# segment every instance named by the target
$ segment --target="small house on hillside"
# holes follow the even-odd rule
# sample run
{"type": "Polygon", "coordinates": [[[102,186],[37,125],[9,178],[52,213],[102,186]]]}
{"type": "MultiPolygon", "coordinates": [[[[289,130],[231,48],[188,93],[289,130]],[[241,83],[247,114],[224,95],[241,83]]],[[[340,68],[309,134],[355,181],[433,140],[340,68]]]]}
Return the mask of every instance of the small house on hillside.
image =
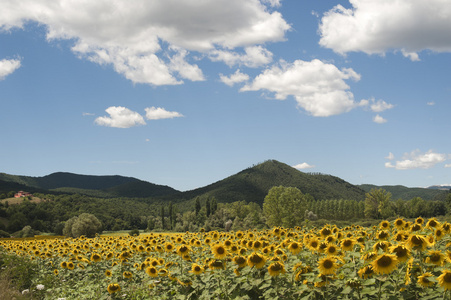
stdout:
{"type": "Polygon", "coordinates": [[[17,192],[14,196],[15,198],[26,197],[31,196],[29,197],[33,196],[32,194],[24,191],[21,191],[17,192]]]}

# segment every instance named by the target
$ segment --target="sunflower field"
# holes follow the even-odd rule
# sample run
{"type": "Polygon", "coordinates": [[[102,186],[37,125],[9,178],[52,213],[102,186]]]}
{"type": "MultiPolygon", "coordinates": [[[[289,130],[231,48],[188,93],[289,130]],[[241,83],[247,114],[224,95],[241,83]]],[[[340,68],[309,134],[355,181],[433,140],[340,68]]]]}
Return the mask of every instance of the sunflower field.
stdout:
{"type": "Polygon", "coordinates": [[[226,232],[212,232],[158,234],[153,233],[136,236],[100,236],[90,239],[82,237],[74,239],[37,237],[30,239],[0,239],[0,255],[14,255],[30,261],[36,269],[30,287],[25,292],[33,299],[451,299],[451,224],[445,222],[441,223],[434,218],[427,220],[420,218],[410,222],[400,218],[391,222],[383,220],[379,225],[368,228],[357,226],[339,228],[333,224],[318,228],[275,228],[271,230],[226,232]]]}

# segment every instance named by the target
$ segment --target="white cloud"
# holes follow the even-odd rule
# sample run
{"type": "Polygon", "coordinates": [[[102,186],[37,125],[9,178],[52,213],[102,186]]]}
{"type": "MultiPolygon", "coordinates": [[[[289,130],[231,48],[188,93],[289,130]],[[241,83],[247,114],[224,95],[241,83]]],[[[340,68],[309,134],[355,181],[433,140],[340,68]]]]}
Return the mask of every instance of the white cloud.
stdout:
{"type": "Polygon", "coordinates": [[[7,76],[11,74],[21,66],[21,61],[16,59],[10,59],[12,60],[4,59],[2,60],[0,60],[0,80],[4,80],[7,76]]]}
{"type": "Polygon", "coordinates": [[[177,112],[166,111],[164,108],[157,107],[159,108],[153,107],[149,107],[151,108],[145,108],[146,114],[146,118],[149,120],[155,120],[172,118],[179,117],[183,117],[183,115],[177,112]]]}
{"type": "Polygon", "coordinates": [[[395,168],[395,166],[390,162],[386,162],[385,164],[385,168],[395,168]]]}
{"type": "Polygon", "coordinates": [[[47,40],[58,39],[72,40],[74,44],[71,50],[80,57],[99,64],[113,66],[114,70],[134,82],[155,85],[170,85],[183,83],[182,79],[195,80],[204,80],[204,76],[197,65],[190,63],[190,53],[194,51],[204,54],[208,57],[208,52],[223,51],[231,51],[236,48],[250,47],[246,52],[247,58],[240,62],[247,65],[257,65],[268,59],[268,51],[251,47],[271,42],[284,41],[285,33],[290,27],[278,11],[270,11],[269,7],[276,7],[280,5],[279,0],[268,0],[263,3],[259,1],[225,0],[190,1],[178,0],[138,0],[134,1],[120,0],[114,1],[106,0],[84,1],[44,0],[24,0],[18,5],[16,0],[2,0],[0,4],[0,30],[9,30],[15,27],[23,28],[27,22],[36,22],[46,28],[47,40]],[[179,49],[175,55],[171,55],[174,49],[179,49]]]}
{"type": "Polygon", "coordinates": [[[391,109],[395,106],[392,104],[390,104],[380,99],[376,101],[375,100],[374,98],[371,99],[372,104],[370,104],[370,109],[374,112],[382,112],[389,109],[391,109]]]}
{"type": "Polygon", "coordinates": [[[284,100],[290,95],[295,98],[299,106],[314,116],[323,117],[344,113],[359,105],[354,102],[354,95],[349,91],[350,87],[346,84],[345,80],[351,79],[357,81],[361,78],[353,69],[344,68],[340,71],[335,65],[322,62],[317,59],[310,61],[297,60],[292,63],[281,61],[278,65],[274,65],[256,77],[251,84],[246,85],[239,91],[251,91],[266,90],[275,93],[275,99],[284,100]]]}
{"type": "Polygon", "coordinates": [[[353,8],[347,9],[339,4],[324,14],[319,29],[321,36],[320,45],[332,49],[336,52],[343,54],[354,51],[362,51],[368,54],[384,54],[390,50],[399,51],[405,56],[414,61],[419,60],[418,52],[427,49],[439,52],[451,52],[451,36],[449,32],[451,25],[451,6],[448,1],[438,0],[423,1],[419,0],[400,0],[396,1],[388,0],[349,0],[353,8]]]}
{"type": "Polygon", "coordinates": [[[432,106],[436,105],[435,104],[435,102],[431,101],[432,102],[427,102],[427,105],[432,106]]]}
{"type": "Polygon", "coordinates": [[[401,161],[396,161],[395,165],[389,163],[385,163],[385,167],[392,167],[398,170],[417,169],[427,169],[431,168],[437,164],[443,162],[447,159],[447,154],[436,153],[431,150],[425,153],[421,153],[418,149],[409,153],[405,153],[401,161]]]}
{"type": "Polygon", "coordinates": [[[139,113],[132,111],[127,108],[119,106],[111,106],[105,110],[110,116],[99,117],[95,119],[95,123],[102,126],[121,128],[129,128],[135,126],[142,125],[146,124],[143,117],[139,113]]]}
{"type": "Polygon", "coordinates": [[[303,163],[292,166],[293,168],[298,169],[306,169],[313,168],[316,166],[312,165],[311,165],[305,162],[303,162],[303,163]]]}
{"type": "Polygon", "coordinates": [[[239,69],[236,72],[228,77],[222,74],[220,74],[220,80],[227,85],[231,87],[232,86],[237,83],[239,83],[244,82],[249,80],[249,76],[247,74],[241,73],[239,69]]]}
{"type": "Polygon", "coordinates": [[[230,67],[237,65],[242,65],[253,68],[259,67],[267,64],[272,61],[272,53],[266,49],[261,46],[253,46],[244,48],[245,54],[240,54],[236,52],[224,50],[214,50],[210,52],[210,59],[213,61],[222,61],[230,67]]]}
{"type": "Polygon", "coordinates": [[[390,151],[387,157],[384,157],[389,160],[393,160],[395,158],[393,153],[391,152],[390,151]]]}
{"type": "Polygon", "coordinates": [[[451,168],[451,164],[445,164],[445,166],[443,167],[447,168],[451,168]]]}
{"type": "Polygon", "coordinates": [[[84,112],[81,114],[84,116],[93,116],[96,114],[92,113],[84,112]]]}
{"type": "Polygon", "coordinates": [[[387,120],[383,118],[383,117],[378,114],[374,117],[373,118],[373,122],[380,124],[386,123],[387,121],[387,120]]]}

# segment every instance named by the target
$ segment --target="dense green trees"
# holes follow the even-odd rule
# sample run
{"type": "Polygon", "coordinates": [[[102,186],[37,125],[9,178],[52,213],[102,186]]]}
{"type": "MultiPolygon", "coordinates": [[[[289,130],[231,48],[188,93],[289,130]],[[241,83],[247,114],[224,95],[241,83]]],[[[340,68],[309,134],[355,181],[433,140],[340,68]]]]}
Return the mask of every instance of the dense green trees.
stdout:
{"type": "Polygon", "coordinates": [[[298,188],[279,186],[270,189],[267,196],[265,198],[263,204],[263,211],[267,225],[271,227],[276,226],[293,227],[301,224],[304,218],[304,213],[307,207],[307,202],[303,193],[298,188]]]}
{"type": "Polygon", "coordinates": [[[77,217],[73,217],[66,222],[63,230],[63,234],[69,237],[79,237],[83,235],[90,238],[94,237],[96,233],[100,233],[102,226],[101,222],[93,215],[88,213],[83,213],[77,217]]]}
{"type": "Polygon", "coordinates": [[[409,200],[392,200],[389,193],[381,189],[370,191],[365,201],[360,201],[349,199],[339,199],[317,200],[295,188],[280,186],[272,188],[266,197],[263,207],[256,203],[243,200],[219,204],[214,196],[204,196],[181,202],[158,202],[152,199],[132,198],[98,198],[82,195],[54,195],[34,194],[42,200],[38,203],[25,199],[21,204],[9,204],[0,202],[0,230],[18,234],[25,226],[30,226],[34,231],[51,232],[62,235],[64,228],[72,218],[84,213],[92,213],[102,224],[102,230],[109,231],[139,229],[166,231],[196,231],[202,228],[206,230],[223,230],[227,224],[234,230],[261,228],[280,225],[285,226],[303,225],[304,219],[324,221],[345,221],[369,218],[376,219],[402,217],[406,218],[429,217],[451,214],[451,193],[447,194],[446,200],[425,200],[419,197],[415,197],[409,200]]]}

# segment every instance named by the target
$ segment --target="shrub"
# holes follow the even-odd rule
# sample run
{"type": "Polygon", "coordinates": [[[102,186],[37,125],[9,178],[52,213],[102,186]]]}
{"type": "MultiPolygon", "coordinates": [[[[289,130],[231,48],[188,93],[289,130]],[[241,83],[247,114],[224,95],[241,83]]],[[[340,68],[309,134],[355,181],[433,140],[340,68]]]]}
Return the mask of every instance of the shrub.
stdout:
{"type": "Polygon", "coordinates": [[[129,234],[131,236],[139,236],[140,233],[138,229],[134,229],[130,231],[129,234]]]}
{"type": "Polygon", "coordinates": [[[65,226],[63,230],[63,235],[70,237],[78,237],[82,235],[86,236],[86,237],[90,238],[94,237],[96,233],[101,233],[101,229],[102,225],[100,221],[93,215],[88,213],[84,213],[76,217],[74,217],[65,222],[65,226]]]}

